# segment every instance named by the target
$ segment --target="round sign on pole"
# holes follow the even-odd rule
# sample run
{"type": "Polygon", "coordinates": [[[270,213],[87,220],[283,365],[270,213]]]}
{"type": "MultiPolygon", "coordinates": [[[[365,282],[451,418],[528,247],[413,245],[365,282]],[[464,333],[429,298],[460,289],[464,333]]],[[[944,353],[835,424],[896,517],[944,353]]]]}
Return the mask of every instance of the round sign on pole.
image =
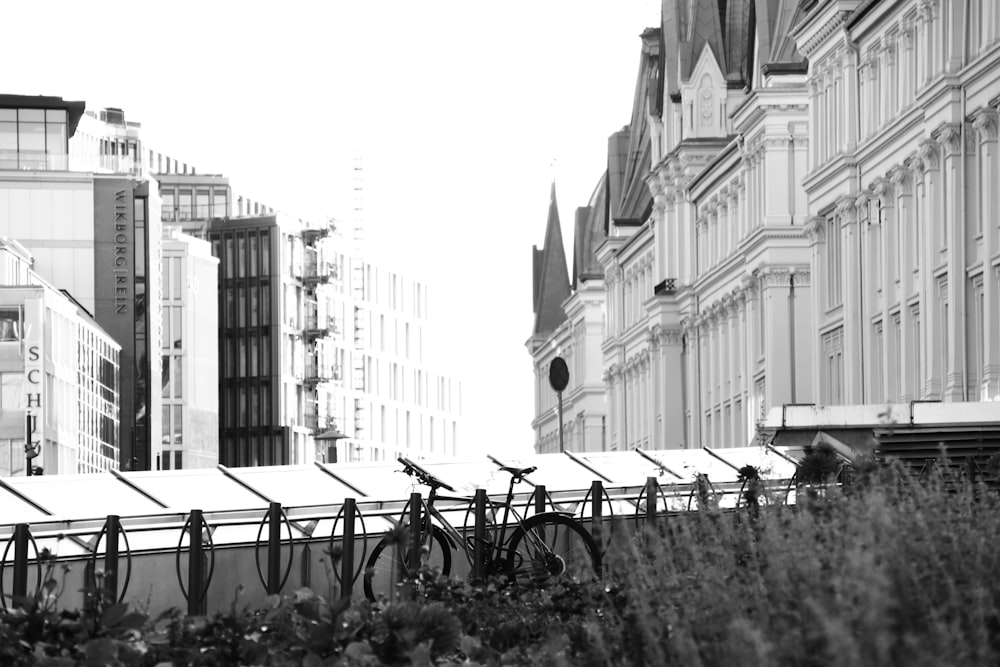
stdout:
{"type": "Polygon", "coordinates": [[[568,385],[569,379],[569,372],[568,367],[565,361],[562,357],[557,357],[550,363],[549,374],[549,379],[551,387],[557,392],[563,392],[568,385]]]}

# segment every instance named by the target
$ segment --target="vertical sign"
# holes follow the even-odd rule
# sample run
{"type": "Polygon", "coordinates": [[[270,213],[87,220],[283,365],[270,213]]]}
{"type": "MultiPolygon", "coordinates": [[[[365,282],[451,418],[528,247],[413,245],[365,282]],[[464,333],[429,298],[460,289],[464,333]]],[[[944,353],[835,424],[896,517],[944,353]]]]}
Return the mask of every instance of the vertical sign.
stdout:
{"type": "Polygon", "coordinates": [[[42,464],[41,460],[36,463],[31,460],[40,455],[44,438],[44,384],[45,377],[42,351],[43,347],[43,321],[44,303],[42,298],[25,300],[24,338],[25,362],[24,389],[25,413],[25,452],[28,476],[30,476],[32,466],[42,464]]]}

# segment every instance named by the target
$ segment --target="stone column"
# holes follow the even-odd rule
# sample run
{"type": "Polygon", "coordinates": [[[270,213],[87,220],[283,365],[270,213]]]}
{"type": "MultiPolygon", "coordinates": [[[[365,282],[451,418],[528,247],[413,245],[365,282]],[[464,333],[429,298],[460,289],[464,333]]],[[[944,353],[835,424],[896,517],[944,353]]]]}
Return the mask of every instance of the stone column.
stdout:
{"type": "MultiPolygon", "coordinates": [[[[830,278],[830,272],[826,270],[823,254],[825,247],[825,241],[827,218],[822,216],[813,216],[807,219],[804,230],[810,240],[811,256],[811,274],[818,277],[815,282],[824,286],[830,278]]],[[[812,298],[810,336],[814,343],[818,338],[818,334],[827,298],[826,294],[813,291],[812,298]]],[[[822,374],[819,370],[821,362],[818,362],[810,382],[811,395],[817,398],[821,396],[820,387],[820,379],[822,374]]]]}
{"type": "MultiPolygon", "coordinates": [[[[881,384],[881,395],[871,397],[871,402],[890,402],[890,356],[888,352],[888,340],[890,329],[889,309],[892,304],[899,302],[899,285],[896,280],[900,256],[899,253],[900,241],[897,234],[896,213],[894,205],[894,195],[889,179],[877,179],[873,185],[873,191],[881,211],[881,241],[882,295],[880,307],[882,324],[881,359],[881,368],[872,367],[872,373],[880,373],[883,380],[881,384]]],[[[876,339],[872,336],[873,344],[876,339]]]]}
{"type": "MultiPolygon", "coordinates": [[[[1000,313],[997,308],[1000,304],[996,278],[991,270],[990,261],[1000,245],[1000,230],[997,223],[998,210],[997,205],[996,179],[997,175],[996,162],[998,130],[998,114],[994,108],[982,108],[973,115],[973,127],[977,130],[980,146],[981,190],[979,194],[983,233],[982,252],[984,268],[983,273],[984,329],[983,333],[984,353],[982,373],[978,394],[978,400],[992,400],[1000,394],[1000,313]]],[[[989,10],[995,12],[996,8],[989,10]]]]}
{"type": "Polygon", "coordinates": [[[845,403],[861,403],[861,384],[864,380],[862,341],[860,328],[863,321],[861,310],[862,306],[860,296],[862,287],[861,280],[860,234],[857,222],[857,210],[855,198],[847,196],[837,201],[836,214],[842,231],[841,244],[842,266],[842,290],[845,366],[843,399],[845,403]]]}
{"type": "MultiPolygon", "coordinates": [[[[948,208],[944,213],[944,218],[947,222],[947,238],[948,314],[943,324],[947,332],[947,344],[943,366],[945,384],[944,399],[951,401],[963,401],[967,390],[965,386],[965,336],[966,260],[965,227],[963,220],[965,209],[965,191],[963,159],[961,153],[962,125],[949,123],[938,129],[933,135],[945,148],[944,168],[945,177],[943,181],[948,208]]],[[[940,317],[946,317],[942,307],[940,317]]]]}
{"type": "MultiPolygon", "coordinates": [[[[917,227],[913,218],[911,169],[907,166],[891,169],[889,177],[897,203],[895,219],[896,236],[898,248],[900,291],[899,299],[900,307],[900,326],[902,330],[899,341],[898,357],[900,361],[899,367],[894,369],[897,375],[894,379],[896,391],[890,398],[896,402],[906,402],[913,399],[909,394],[910,376],[912,372],[907,361],[909,352],[907,348],[905,332],[910,324],[909,309],[906,304],[907,299],[914,291],[914,267],[913,263],[915,238],[917,227]]],[[[892,334],[893,324],[890,317],[883,324],[886,337],[886,348],[890,359],[895,358],[896,343],[892,334]]]]}
{"type": "Polygon", "coordinates": [[[940,345],[939,327],[935,326],[935,313],[939,304],[934,269],[941,261],[941,225],[946,224],[944,212],[940,206],[941,161],[939,144],[931,139],[920,144],[920,156],[923,167],[924,208],[923,213],[922,245],[924,252],[921,274],[923,284],[920,322],[922,349],[918,351],[921,357],[924,382],[920,399],[941,399],[944,384],[938,352],[940,345]]]}

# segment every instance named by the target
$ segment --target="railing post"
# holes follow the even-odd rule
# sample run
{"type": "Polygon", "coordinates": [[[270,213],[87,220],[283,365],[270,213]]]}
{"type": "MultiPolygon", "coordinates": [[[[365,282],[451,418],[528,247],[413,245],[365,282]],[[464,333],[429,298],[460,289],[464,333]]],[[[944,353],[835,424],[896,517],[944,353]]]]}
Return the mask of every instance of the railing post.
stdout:
{"type": "Polygon", "coordinates": [[[537,485],[535,488],[535,513],[543,513],[546,509],[546,502],[547,494],[545,485],[537,485]]]}
{"type": "Polygon", "coordinates": [[[648,528],[652,528],[655,524],[657,516],[657,506],[658,484],[655,477],[649,476],[647,479],[645,487],[646,503],[646,523],[648,528]]]}
{"type": "Polygon", "coordinates": [[[269,505],[268,521],[269,525],[267,591],[268,595],[274,595],[280,593],[281,577],[280,561],[282,517],[281,503],[272,501],[269,505]]]}
{"type": "Polygon", "coordinates": [[[591,501],[592,533],[596,541],[600,544],[602,539],[603,525],[603,499],[604,494],[603,485],[600,480],[593,480],[591,490],[591,501]]]}
{"type": "Polygon", "coordinates": [[[106,599],[113,604],[118,599],[118,571],[119,551],[120,515],[108,515],[106,537],[107,541],[104,565],[104,586],[106,593],[106,599]]]}
{"type": "Polygon", "coordinates": [[[344,519],[344,526],[341,562],[341,598],[351,598],[353,591],[355,544],[355,524],[356,498],[346,498],[343,505],[344,519]]]}
{"type": "Polygon", "coordinates": [[[474,547],[473,577],[476,582],[482,581],[485,575],[486,525],[486,489],[477,489],[474,496],[475,506],[474,547]]]}
{"type": "Polygon", "coordinates": [[[29,530],[28,523],[20,523],[15,525],[14,540],[14,552],[13,583],[14,607],[22,606],[17,598],[26,598],[27,592],[28,554],[29,530]]]}
{"type": "Polygon", "coordinates": [[[202,537],[203,525],[202,511],[198,509],[192,509],[190,515],[190,533],[188,567],[188,614],[192,616],[205,614],[206,609],[204,589],[204,554],[202,537]]]}
{"type": "Polygon", "coordinates": [[[410,497],[409,525],[410,527],[410,544],[408,568],[411,577],[416,575],[420,567],[421,531],[422,495],[418,492],[413,492],[410,497]]]}

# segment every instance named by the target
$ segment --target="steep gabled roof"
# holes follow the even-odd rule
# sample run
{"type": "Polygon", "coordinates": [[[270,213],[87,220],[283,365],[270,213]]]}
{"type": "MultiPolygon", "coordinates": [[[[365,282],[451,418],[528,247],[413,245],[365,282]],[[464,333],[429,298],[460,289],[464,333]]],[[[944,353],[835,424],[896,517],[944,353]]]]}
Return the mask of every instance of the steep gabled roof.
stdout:
{"type": "Polygon", "coordinates": [[[799,62],[803,60],[790,33],[799,20],[807,13],[801,0],[756,0],[756,17],[758,38],[760,43],[758,53],[762,60],[761,64],[799,62]]]}
{"type": "Polygon", "coordinates": [[[561,304],[570,296],[570,285],[565,250],[563,242],[556,198],[554,181],[551,188],[549,210],[543,249],[533,248],[533,263],[534,267],[533,284],[534,310],[535,317],[533,335],[545,335],[554,331],[567,318],[561,304]]]}
{"type": "Polygon", "coordinates": [[[572,277],[574,290],[581,283],[593,278],[603,277],[603,270],[597,259],[596,251],[598,247],[606,238],[607,209],[606,204],[606,190],[607,172],[605,172],[599,181],[586,207],[577,207],[574,232],[573,273],[572,277]]]}
{"type": "Polygon", "coordinates": [[[619,220],[642,221],[648,214],[652,197],[645,179],[651,169],[651,144],[649,114],[649,86],[659,86],[658,77],[649,75],[661,68],[659,43],[660,31],[648,31],[643,34],[644,46],[634,94],[630,124],[609,137],[608,168],[606,175],[607,223],[619,220]]]}
{"type": "Polygon", "coordinates": [[[677,94],[682,83],[688,81],[705,47],[709,47],[724,77],[731,86],[741,86],[751,79],[751,70],[754,60],[754,43],[755,17],[760,5],[774,0],[736,0],[664,0],[662,7],[662,31],[664,47],[663,59],[667,94],[677,94]]]}

